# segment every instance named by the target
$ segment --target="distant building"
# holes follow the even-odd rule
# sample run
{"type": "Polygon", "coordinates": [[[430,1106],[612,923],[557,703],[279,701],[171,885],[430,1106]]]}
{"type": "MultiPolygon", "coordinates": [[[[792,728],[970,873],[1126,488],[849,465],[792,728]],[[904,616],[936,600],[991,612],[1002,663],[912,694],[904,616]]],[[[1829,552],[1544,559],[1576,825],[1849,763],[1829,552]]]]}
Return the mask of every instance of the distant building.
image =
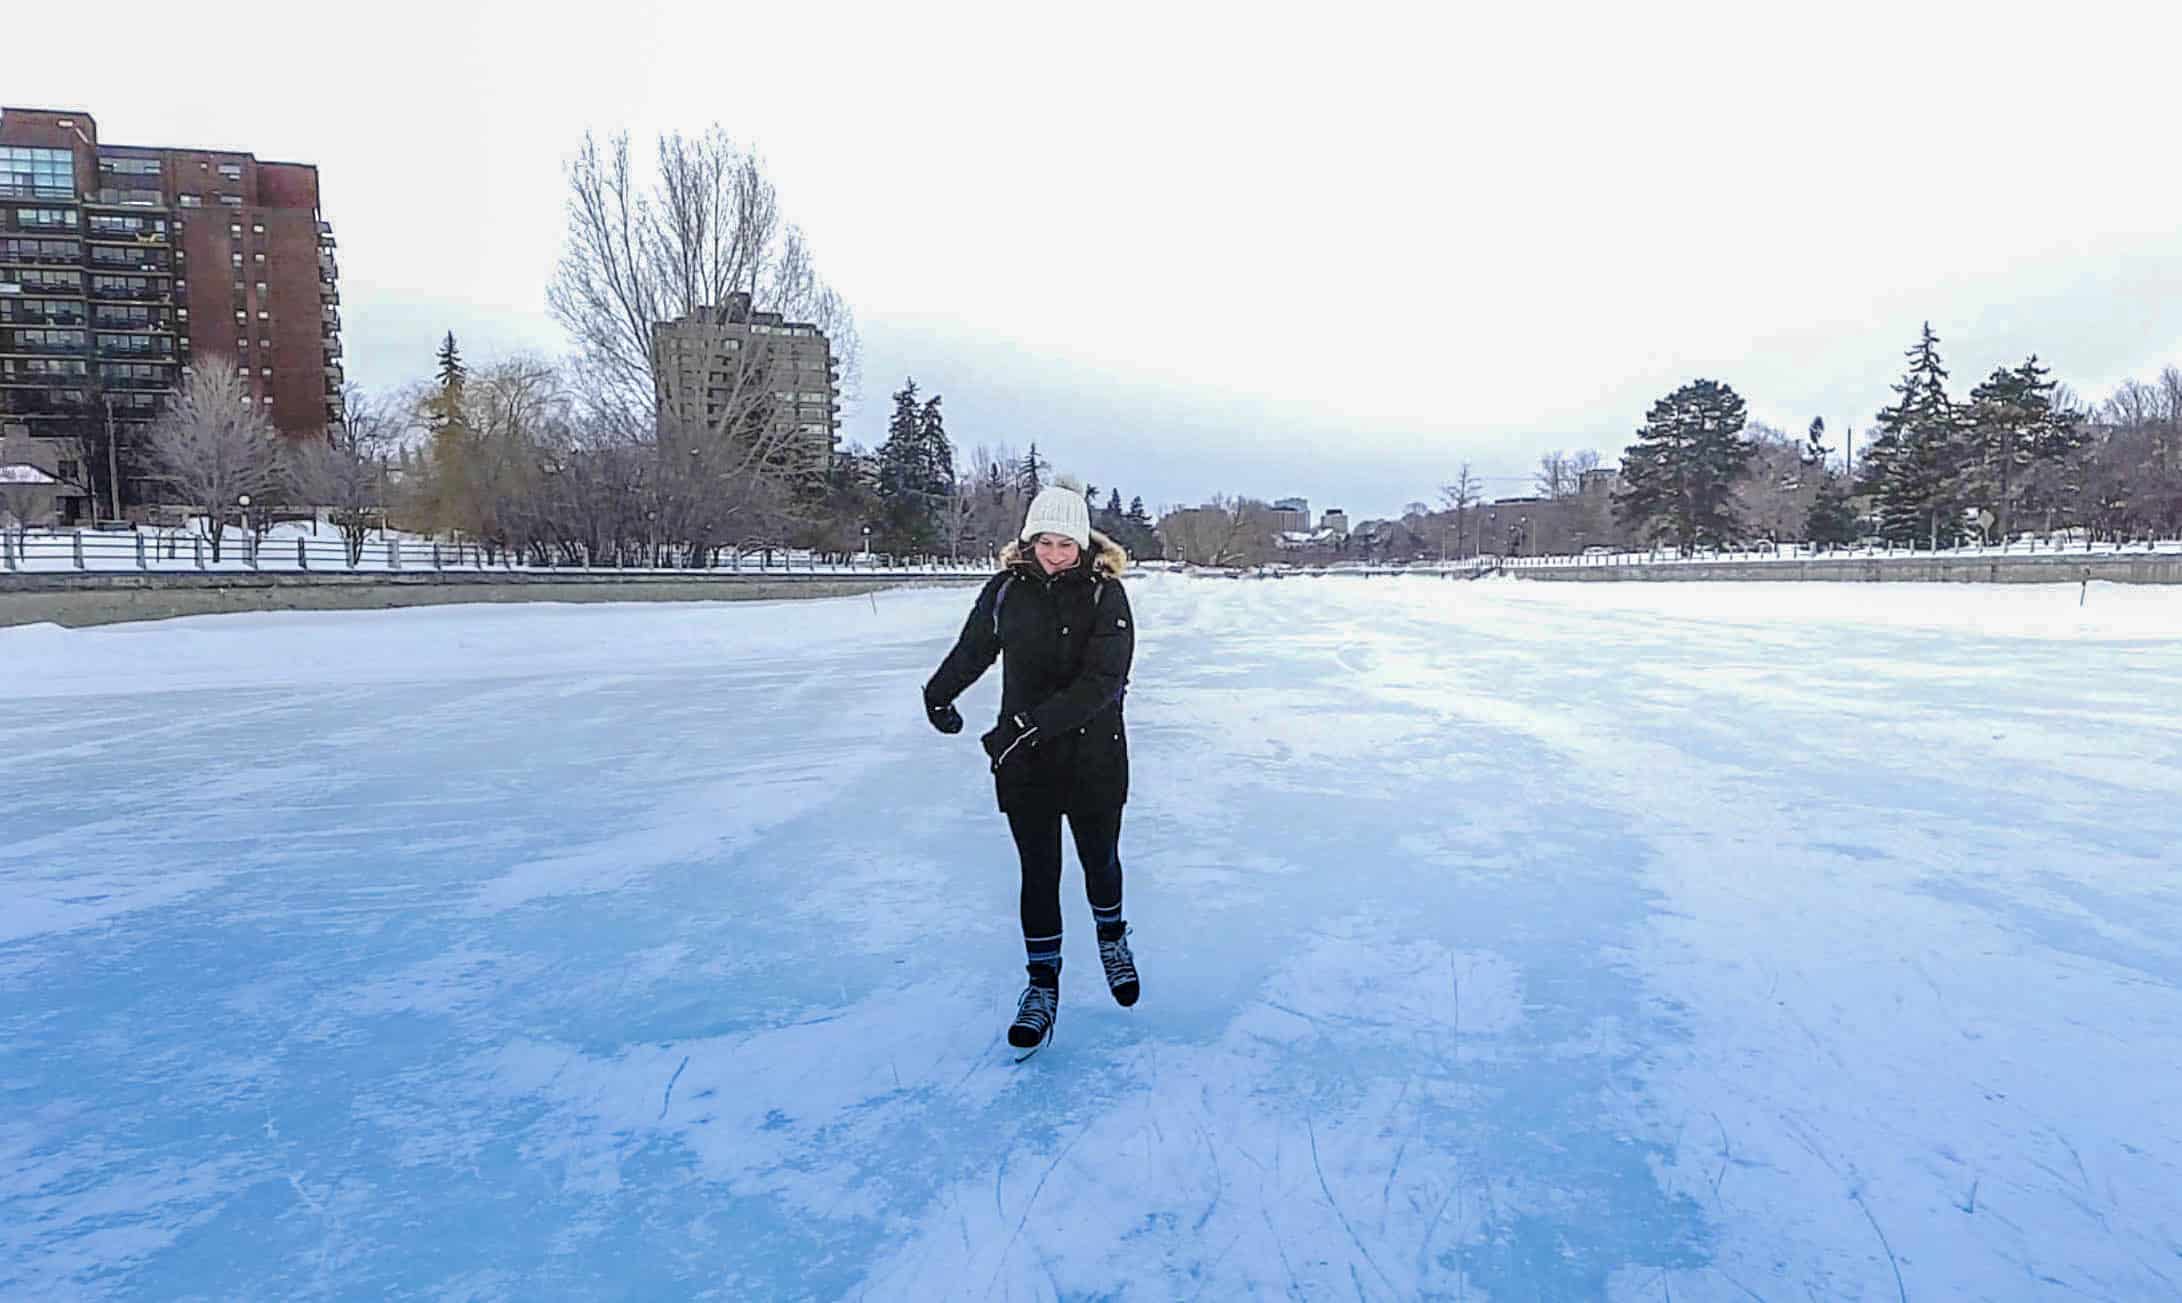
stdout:
{"type": "Polygon", "coordinates": [[[1349,524],[1345,511],[1339,508],[1328,508],[1321,517],[1320,529],[1346,535],[1349,531],[1349,524]]]}
{"type": "Polygon", "coordinates": [[[1275,528],[1283,532],[1296,532],[1307,533],[1312,529],[1308,499],[1297,497],[1278,499],[1270,505],[1275,519],[1275,528]]]}
{"type": "Polygon", "coordinates": [[[59,440],[31,438],[27,433],[12,434],[0,426],[0,528],[46,527],[79,519],[84,515],[81,489],[59,477],[65,469],[73,477],[75,469],[64,464],[68,459],[59,440]]]}
{"type": "Polygon", "coordinates": [[[839,408],[838,367],[825,334],[815,325],[785,321],[780,313],[753,310],[749,294],[737,291],[727,302],[654,327],[654,340],[663,414],[694,429],[751,422],[802,471],[823,474],[830,466],[838,436],[839,408]]]}
{"type": "Polygon", "coordinates": [[[320,216],[318,170],[311,164],[266,162],[243,152],[119,145],[100,141],[95,119],[81,111],[0,108],[0,347],[0,415],[13,415],[40,435],[57,434],[72,420],[104,416],[109,399],[120,421],[149,421],[196,357],[216,355],[234,362],[273,426],[292,437],[319,435],[340,413],[341,351],[333,228],[320,216]]]}
{"type": "Polygon", "coordinates": [[[1612,493],[1620,487],[1620,477],[1618,469],[1602,468],[1582,472],[1579,476],[1579,492],[1587,495],[1597,493],[1612,493]]]}

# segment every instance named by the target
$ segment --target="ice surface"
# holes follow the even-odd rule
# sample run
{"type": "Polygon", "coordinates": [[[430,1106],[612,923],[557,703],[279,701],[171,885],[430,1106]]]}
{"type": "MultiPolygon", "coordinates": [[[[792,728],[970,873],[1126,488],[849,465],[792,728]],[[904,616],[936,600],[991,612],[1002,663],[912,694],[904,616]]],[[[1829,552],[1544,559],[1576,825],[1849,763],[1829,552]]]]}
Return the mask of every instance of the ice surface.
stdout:
{"type": "MultiPolygon", "coordinates": [[[[1152,576],[1132,582],[1141,638],[1130,704],[1136,788],[1122,843],[1145,1000],[1123,1012],[1102,991],[1079,877],[1067,883],[1068,962],[1056,1045],[1016,1068],[1001,1038],[1021,978],[1012,854],[975,743],[926,729],[916,691],[962,620],[964,589],[785,604],[476,607],[206,618],[85,630],[0,629],[0,1297],[1416,1298],[2144,1299],[2182,1296],[2182,591],[2098,586],[1576,585],[1337,578],[1250,583],[1152,576]]],[[[995,707],[992,677],[962,703],[973,721],[995,707]]]]}

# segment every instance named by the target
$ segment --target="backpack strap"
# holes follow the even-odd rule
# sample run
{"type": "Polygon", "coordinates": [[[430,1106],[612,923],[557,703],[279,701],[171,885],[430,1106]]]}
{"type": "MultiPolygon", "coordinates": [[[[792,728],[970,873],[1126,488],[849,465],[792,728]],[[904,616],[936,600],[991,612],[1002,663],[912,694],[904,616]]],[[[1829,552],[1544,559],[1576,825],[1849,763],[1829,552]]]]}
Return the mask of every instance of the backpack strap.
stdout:
{"type": "Polygon", "coordinates": [[[1016,576],[1012,570],[1003,577],[1001,585],[996,591],[993,607],[992,624],[993,634],[996,639],[1000,636],[1000,618],[1007,594],[1016,576]]]}

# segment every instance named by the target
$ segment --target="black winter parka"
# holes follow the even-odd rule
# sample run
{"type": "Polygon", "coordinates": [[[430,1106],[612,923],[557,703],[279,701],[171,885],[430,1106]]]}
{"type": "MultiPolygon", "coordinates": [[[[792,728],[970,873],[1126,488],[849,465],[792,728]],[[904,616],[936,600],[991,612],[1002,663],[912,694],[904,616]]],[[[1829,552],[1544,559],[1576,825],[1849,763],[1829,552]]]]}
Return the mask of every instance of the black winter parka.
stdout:
{"type": "Polygon", "coordinates": [[[1128,563],[1125,552],[1097,531],[1077,566],[1051,576],[1014,543],[1002,553],[1003,569],[984,585],[956,643],[923,690],[927,708],[949,705],[999,658],[1004,661],[1000,719],[1023,713],[1037,729],[1029,744],[1016,750],[995,773],[996,795],[1002,812],[1100,813],[1120,807],[1128,799],[1129,771],[1123,699],[1133,659],[1134,631],[1130,605],[1120,577],[1128,563]]]}

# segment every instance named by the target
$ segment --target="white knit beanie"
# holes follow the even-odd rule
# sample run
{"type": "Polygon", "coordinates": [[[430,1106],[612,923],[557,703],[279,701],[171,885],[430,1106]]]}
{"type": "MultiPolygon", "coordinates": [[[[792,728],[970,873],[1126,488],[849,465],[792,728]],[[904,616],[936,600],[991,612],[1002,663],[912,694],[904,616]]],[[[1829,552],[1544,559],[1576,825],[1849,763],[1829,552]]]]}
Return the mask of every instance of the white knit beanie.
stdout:
{"type": "Polygon", "coordinates": [[[1090,542],[1090,524],[1087,503],[1081,491],[1056,484],[1042,489],[1031,504],[1019,537],[1027,542],[1044,532],[1070,537],[1082,548],[1088,549],[1090,542]]]}

